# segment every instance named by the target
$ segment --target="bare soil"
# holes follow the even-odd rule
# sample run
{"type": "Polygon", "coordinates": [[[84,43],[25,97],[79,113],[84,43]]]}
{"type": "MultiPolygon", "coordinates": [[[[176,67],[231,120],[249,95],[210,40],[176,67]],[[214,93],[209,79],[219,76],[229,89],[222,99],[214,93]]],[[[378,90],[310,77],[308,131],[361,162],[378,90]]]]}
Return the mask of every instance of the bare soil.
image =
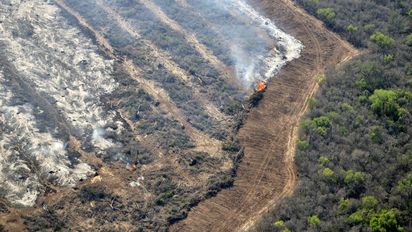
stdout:
{"type": "Polygon", "coordinates": [[[327,67],[345,62],[357,55],[358,51],[345,41],[335,34],[327,30],[321,22],[308,14],[289,0],[252,0],[252,5],[261,10],[281,28],[301,41],[305,46],[300,58],[293,61],[283,68],[280,73],[269,81],[264,97],[257,107],[251,110],[244,125],[239,131],[238,138],[244,150],[244,157],[237,171],[237,175],[233,187],[222,191],[214,197],[202,202],[191,211],[186,219],[170,227],[170,231],[246,231],[266,212],[273,207],[281,200],[293,192],[297,181],[297,173],[294,165],[295,143],[297,136],[299,121],[306,111],[308,99],[316,93],[318,86],[316,77],[324,72],[327,67]]]}

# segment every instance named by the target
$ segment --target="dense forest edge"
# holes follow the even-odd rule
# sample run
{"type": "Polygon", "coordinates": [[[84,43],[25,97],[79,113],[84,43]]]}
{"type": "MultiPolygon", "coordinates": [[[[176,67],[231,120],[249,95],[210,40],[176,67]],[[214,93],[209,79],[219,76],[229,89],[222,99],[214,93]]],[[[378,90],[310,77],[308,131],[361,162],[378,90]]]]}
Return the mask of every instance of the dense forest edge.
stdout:
{"type": "Polygon", "coordinates": [[[342,36],[354,45],[364,51],[362,55],[343,66],[329,69],[324,76],[319,76],[320,89],[316,97],[310,100],[310,111],[301,123],[300,136],[297,142],[297,150],[295,161],[297,167],[299,182],[294,194],[286,199],[262,219],[255,227],[256,231],[412,231],[412,122],[412,66],[411,62],[412,48],[412,2],[399,0],[354,1],[320,0],[296,0],[304,9],[324,22],[327,27],[342,36]]]}

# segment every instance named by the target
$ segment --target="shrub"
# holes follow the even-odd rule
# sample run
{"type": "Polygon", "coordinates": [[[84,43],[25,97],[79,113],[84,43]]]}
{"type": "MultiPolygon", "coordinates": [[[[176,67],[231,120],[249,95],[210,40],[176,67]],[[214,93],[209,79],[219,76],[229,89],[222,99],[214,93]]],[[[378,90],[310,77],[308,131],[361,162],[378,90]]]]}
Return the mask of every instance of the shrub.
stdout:
{"type": "Polygon", "coordinates": [[[412,46],[412,33],[410,34],[406,37],[406,44],[410,46],[412,46]]]}
{"type": "Polygon", "coordinates": [[[378,89],[368,98],[371,102],[371,107],[374,112],[380,116],[385,115],[392,119],[396,121],[404,115],[408,113],[402,106],[408,102],[412,99],[412,92],[399,90],[390,90],[378,89]]]}
{"type": "Polygon", "coordinates": [[[345,176],[344,179],[344,183],[347,185],[348,189],[348,194],[355,197],[359,195],[364,189],[365,176],[364,173],[360,172],[355,172],[352,170],[348,170],[350,171],[347,171],[345,176]]]}
{"type": "Polygon", "coordinates": [[[308,101],[309,108],[311,109],[315,108],[315,107],[317,103],[317,102],[314,98],[310,98],[308,101]]]}
{"type": "Polygon", "coordinates": [[[369,99],[371,102],[371,107],[377,114],[381,115],[396,116],[399,105],[396,102],[397,96],[396,92],[392,90],[387,90],[379,89],[374,91],[374,94],[369,97],[369,99]]]}
{"type": "Polygon", "coordinates": [[[344,181],[346,184],[355,183],[361,183],[365,180],[364,173],[360,172],[355,172],[352,170],[348,170],[346,173],[344,180],[344,181]]]}
{"type": "Polygon", "coordinates": [[[369,138],[370,138],[372,142],[377,143],[381,143],[383,140],[382,131],[381,133],[382,128],[378,126],[373,126],[369,128],[369,138]]]}
{"type": "Polygon", "coordinates": [[[318,216],[317,215],[313,215],[308,217],[308,222],[310,226],[315,226],[319,224],[320,222],[320,220],[318,216]]]}
{"type": "Polygon", "coordinates": [[[68,231],[64,229],[68,229],[65,221],[63,217],[56,212],[55,210],[51,209],[47,209],[39,215],[35,215],[26,217],[24,217],[24,222],[28,229],[29,227],[29,231],[68,231]]]}
{"type": "Polygon", "coordinates": [[[395,41],[392,37],[386,35],[380,32],[376,32],[370,36],[370,40],[376,44],[380,47],[382,48],[389,47],[393,45],[395,41]]]}
{"type": "Polygon", "coordinates": [[[172,189],[171,191],[168,191],[160,194],[155,200],[155,204],[158,205],[165,205],[169,200],[171,198],[175,195],[175,193],[172,189]]]}
{"type": "Polygon", "coordinates": [[[224,143],[222,144],[222,148],[224,151],[235,152],[239,152],[240,150],[240,148],[238,144],[236,143],[224,143]]]}
{"type": "Polygon", "coordinates": [[[373,196],[364,196],[361,200],[361,207],[367,209],[371,209],[375,208],[378,204],[379,203],[377,199],[373,196]]]}
{"type": "Polygon", "coordinates": [[[322,175],[325,177],[330,178],[334,176],[334,171],[332,169],[328,168],[324,168],[322,172],[322,175]]]}
{"type": "Polygon", "coordinates": [[[350,201],[348,200],[350,199],[341,198],[338,205],[338,209],[341,211],[346,211],[348,209],[350,201]]]}
{"type": "Polygon", "coordinates": [[[369,225],[372,231],[380,232],[385,231],[390,231],[395,232],[400,231],[398,232],[403,231],[405,230],[398,224],[397,216],[398,218],[398,210],[396,209],[385,209],[381,210],[370,219],[369,225]]]}
{"type": "Polygon", "coordinates": [[[283,220],[279,220],[275,222],[272,224],[276,227],[283,227],[285,223],[284,222],[283,220]]]}
{"type": "MultiPolygon", "coordinates": [[[[409,190],[412,194],[412,174],[409,174],[407,177],[402,179],[398,181],[396,188],[399,191],[409,190]]],[[[410,154],[409,156],[411,156],[410,154]]]]}
{"type": "Polygon", "coordinates": [[[387,63],[392,62],[394,59],[394,55],[389,54],[385,54],[387,55],[384,55],[384,61],[387,63]]]}
{"type": "Polygon", "coordinates": [[[264,96],[262,92],[258,92],[260,93],[255,93],[250,97],[249,102],[251,107],[256,107],[263,98],[264,96]]]}
{"type": "Polygon", "coordinates": [[[109,196],[110,195],[106,193],[104,187],[99,185],[100,186],[86,186],[82,187],[79,193],[80,197],[80,200],[81,198],[83,202],[87,201],[98,201],[103,199],[109,196]]]}
{"type": "Polygon", "coordinates": [[[349,24],[346,28],[348,31],[353,33],[354,32],[358,31],[358,27],[354,26],[353,24],[349,24]]]}
{"type": "Polygon", "coordinates": [[[333,21],[331,20],[335,19],[336,15],[335,11],[331,8],[319,8],[316,12],[319,17],[324,19],[328,21],[333,21]]]}
{"type": "Polygon", "coordinates": [[[317,75],[315,79],[316,79],[316,82],[320,85],[324,83],[326,79],[326,76],[324,74],[321,74],[317,75]]]}
{"type": "Polygon", "coordinates": [[[308,150],[310,146],[308,142],[306,140],[302,140],[298,139],[296,143],[297,143],[297,146],[299,150],[304,151],[308,150]]]}
{"type": "Polygon", "coordinates": [[[349,222],[356,224],[360,223],[364,221],[364,215],[363,211],[359,210],[351,214],[348,218],[349,222]]]}
{"type": "Polygon", "coordinates": [[[314,122],[316,127],[320,127],[329,128],[331,125],[331,120],[326,116],[319,116],[321,117],[314,118],[313,121],[314,122]]]}
{"type": "Polygon", "coordinates": [[[323,156],[322,155],[319,159],[319,161],[320,165],[324,166],[325,165],[330,161],[327,157],[323,156]]]}
{"type": "Polygon", "coordinates": [[[321,117],[317,117],[312,120],[315,126],[315,132],[318,134],[323,136],[327,134],[328,130],[331,126],[331,120],[326,116],[319,116],[321,117]]]}

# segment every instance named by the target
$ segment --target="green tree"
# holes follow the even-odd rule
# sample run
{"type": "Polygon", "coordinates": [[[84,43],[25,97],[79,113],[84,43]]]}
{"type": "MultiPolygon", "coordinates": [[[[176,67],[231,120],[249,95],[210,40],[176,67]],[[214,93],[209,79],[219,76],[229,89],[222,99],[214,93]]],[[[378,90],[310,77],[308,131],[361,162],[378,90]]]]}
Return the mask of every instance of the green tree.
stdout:
{"type": "Polygon", "coordinates": [[[327,128],[331,126],[331,120],[326,116],[319,116],[321,117],[314,118],[313,121],[315,123],[316,127],[323,127],[327,128]]]}
{"type": "Polygon", "coordinates": [[[358,27],[354,26],[353,24],[349,24],[346,28],[349,32],[353,33],[358,31],[358,27]]]}
{"type": "MultiPolygon", "coordinates": [[[[412,213],[412,174],[410,174],[400,180],[399,180],[392,192],[397,195],[401,197],[403,200],[402,204],[402,208],[408,210],[406,211],[412,213]]],[[[412,151],[408,158],[403,160],[405,160],[412,159],[412,151]]]]}
{"type": "Polygon", "coordinates": [[[380,126],[371,126],[369,129],[369,138],[370,138],[372,142],[377,143],[381,143],[383,140],[382,131],[381,133],[382,129],[380,126]]]}
{"type": "Polygon", "coordinates": [[[277,220],[279,221],[276,221],[272,224],[276,227],[283,227],[285,225],[283,220],[277,220]]]}
{"type": "Polygon", "coordinates": [[[374,196],[364,196],[361,200],[361,207],[367,209],[373,209],[377,206],[379,202],[378,201],[374,196]]]}
{"type": "Polygon", "coordinates": [[[330,118],[326,116],[321,116],[313,119],[312,121],[314,124],[316,133],[320,134],[321,135],[326,135],[328,131],[332,124],[330,118]]]}
{"type": "Polygon", "coordinates": [[[325,165],[330,161],[326,156],[321,156],[319,159],[319,161],[320,165],[324,166],[325,165]]]}
{"type": "Polygon", "coordinates": [[[384,61],[387,63],[392,62],[394,59],[394,55],[390,54],[385,54],[384,57],[384,61]]]}
{"type": "Polygon", "coordinates": [[[346,211],[348,208],[350,203],[349,199],[341,198],[338,205],[338,209],[341,211],[346,211]]]}
{"type": "Polygon", "coordinates": [[[406,37],[406,44],[410,46],[412,46],[412,33],[410,34],[406,37]]]}
{"type": "Polygon", "coordinates": [[[348,217],[349,222],[356,224],[363,222],[365,218],[363,217],[365,217],[364,212],[364,210],[357,210],[348,217]]]}
{"type": "Polygon", "coordinates": [[[318,216],[317,215],[313,215],[308,217],[308,222],[310,226],[315,226],[319,224],[320,222],[320,220],[318,216]]]}
{"type": "Polygon", "coordinates": [[[390,117],[397,117],[399,105],[397,103],[397,93],[392,90],[388,90],[378,89],[374,91],[374,94],[369,97],[369,101],[370,100],[372,104],[371,105],[372,110],[379,115],[386,115],[390,117]]]}
{"type": "Polygon", "coordinates": [[[410,174],[405,178],[401,179],[398,183],[396,187],[399,191],[408,190],[412,193],[411,189],[412,191],[412,174],[410,174]]]}
{"type": "Polygon", "coordinates": [[[398,214],[398,209],[384,209],[379,211],[380,212],[372,216],[370,220],[369,225],[372,231],[380,232],[384,232],[388,231],[394,232],[398,231],[400,232],[405,230],[398,224],[397,216],[398,214]]]}
{"type": "Polygon", "coordinates": [[[393,45],[395,41],[392,37],[386,35],[380,32],[376,32],[370,36],[370,40],[379,46],[379,47],[384,48],[389,47],[393,45]]]}
{"type": "Polygon", "coordinates": [[[359,183],[364,181],[365,177],[364,178],[364,173],[360,172],[355,172],[352,170],[348,170],[346,173],[344,180],[345,183],[348,184],[352,183],[357,182],[359,183]]]}
{"type": "Polygon", "coordinates": [[[412,99],[412,92],[400,90],[390,90],[378,89],[368,98],[371,102],[371,107],[374,112],[381,116],[385,115],[393,119],[393,120],[397,120],[409,112],[405,109],[401,107],[406,104],[412,99]]]}
{"type": "Polygon", "coordinates": [[[330,178],[334,176],[334,171],[332,169],[328,168],[324,168],[322,172],[322,175],[325,177],[330,178]]]}
{"type": "Polygon", "coordinates": [[[310,146],[308,142],[306,140],[302,140],[298,139],[296,142],[297,146],[299,150],[304,151],[308,150],[310,146]]]}
{"type": "Polygon", "coordinates": [[[359,194],[363,191],[364,185],[365,177],[364,173],[360,172],[355,172],[352,170],[348,170],[345,175],[344,180],[345,184],[348,186],[349,194],[351,195],[355,195],[355,196],[359,194]]]}
{"type": "Polygon", "coordinates": [[[336,15],[335,11],[331,8],[327,7],[329,8],[319,8],[316,12],[318,16],[328,21],[333,21],[331,20],[335,19],[336,15]]]}

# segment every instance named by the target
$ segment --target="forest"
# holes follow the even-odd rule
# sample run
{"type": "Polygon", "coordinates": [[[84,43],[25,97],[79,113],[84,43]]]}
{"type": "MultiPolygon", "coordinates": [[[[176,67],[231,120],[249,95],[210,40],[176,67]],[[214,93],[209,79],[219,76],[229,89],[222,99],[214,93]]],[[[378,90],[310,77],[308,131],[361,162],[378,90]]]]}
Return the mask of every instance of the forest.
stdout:
{"type": "Polygon", "coordinates": [[[338,1],[334,0],[296,0],[304,9],[324,22],[327,27],[340,35],[362,51],[361,55],[344,66],[328,69],[316,97],[310,100],[310,109],[301,125],[295,160],[299,181],[294,193],[264,217],[253,230],[258,231],[412,231],[412,128],[411,124],[412,102],[412,66],[411,62],[412,48],[412,1],[375,0],[377,1],[359,0],[338,1]]]}

